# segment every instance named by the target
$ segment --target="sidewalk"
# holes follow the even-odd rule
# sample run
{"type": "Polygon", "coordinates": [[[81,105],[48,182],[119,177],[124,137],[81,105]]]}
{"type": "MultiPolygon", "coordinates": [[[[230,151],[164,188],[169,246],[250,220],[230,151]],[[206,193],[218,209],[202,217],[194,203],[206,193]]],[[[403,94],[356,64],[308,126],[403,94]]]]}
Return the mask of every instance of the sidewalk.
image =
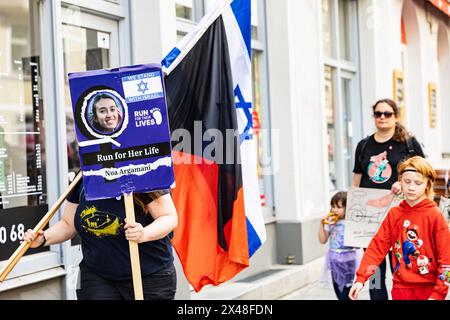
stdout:
{"type": "MultiPolygon", "coordinates": [[[[285,296],[279,298],[278,300],[338,300],[331,285],[324,286],[317,281],[285,296]]],[[[359,300],[370,300],[368,286],[366,285],[362,290],[358,299],[359,300]]],[[[389,297],[391,298],[390,293],[392,280],[388,279],[386,285],[387,285],[389,293],[389,297]]]]}
{"type": "MultiPolygon", "coordinates": [[[[300,289],[285,296],[281,297],[276,300],[337,300],[336,296],[332,287],[330,286],[324,287],[317,281],[314,283],[306,286],[300,289]]],[[[358,299],[359,300],[370,300],[368,286],[367,284],[362,290],[358,299]]],[[[387,275],[386,284],[388,291],[389,298],[391,301],[392,280],[390,275],[387,275]]],[[[445,300],[450,300],[450,293],[445,300]]]]}
{"type": "MultiPolygon", "coordinates": [[[[337,299],[331,284],[324,284],[319,280],[323,269],[324,257],[323,257],[303,265],[275,265],[274,267],[259,274],[238,280],[231,280],[223,284],[216,287],[212,286],[207,286],[197,293],[191,292],[191,300],[337,300],[337,299]]],[[[392,275],[388,267],[386,278],[386,284],[388,291],[389,298],[391,301],[392,279],[392,275]]],[[[368,284],[367,282],[360,294],[358,300],[370,300],[368,284]]],[[[450,293],[446,298],[450,301],[450,293]]]]}
{"type": "MultiPolygon", "coordinates": [[[[337,298],[331,283],[323,284],[318,280],[313,283],[303,287],[298,290],[287,295],[279,298],[279,300],[337,300],[337,298]]],[[[391,295],[392,285],[392,275],[390,269],[391,268],[387,268],[386,277],[386,283],[388,294],[390,300],[392,299],[391,295]]],[[[358,300],[370,300],[369,289],[369,285],[367,282],[361,291],[358,300]]]]}
{"type": "Polygon", "coordinates": [[[231,280],[216,287],[212,286],[206,286],[199,293],[191,292],[191,300],[276,300],[313,283],[319,279],[322,269],[324,261],[323,257],[303,265],[274,265],[272,268],[258,274],[239,280],[231,280]]]}

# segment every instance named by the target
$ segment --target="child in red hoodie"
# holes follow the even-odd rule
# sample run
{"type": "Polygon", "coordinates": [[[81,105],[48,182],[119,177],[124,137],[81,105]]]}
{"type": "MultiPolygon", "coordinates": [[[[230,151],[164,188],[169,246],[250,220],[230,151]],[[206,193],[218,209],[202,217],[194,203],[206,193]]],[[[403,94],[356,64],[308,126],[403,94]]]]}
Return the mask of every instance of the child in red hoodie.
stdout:
{"type": "Polygon", "coordinates": [[[444,217],[433,200],[433,184],[436,177],[436,173],[428,162],[421,157],[416,156],[406,160],[399,165],[398,172],[404,198],[400,205],[390,210],[365,252],[359,268],[355,282],[350,290],[349,299],[356,300],[365,282],[374,274],[377,267],[384,258],[391,247],[395,256],[393,263],[394,270],[392,296],[393,300],[419,300],[434,299],[445,300],[450,282],[450,234],[444,217]]]}

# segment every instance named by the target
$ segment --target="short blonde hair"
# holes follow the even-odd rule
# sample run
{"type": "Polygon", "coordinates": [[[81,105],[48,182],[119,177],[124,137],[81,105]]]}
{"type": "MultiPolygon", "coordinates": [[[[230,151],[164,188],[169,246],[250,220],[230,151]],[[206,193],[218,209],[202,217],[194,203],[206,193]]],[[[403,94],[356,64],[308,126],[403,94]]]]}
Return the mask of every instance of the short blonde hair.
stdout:
{"type": "Polygon", "coordinates": [[[398,178],[400,182],[403,174],[409,166],[410,167],[414,168],[417,172],[423,175],[423,177],[427,179],[427,186],[425,191],[425,195],[431,200],[433,200],[434,194],[433,186],[436,178],[436,172],[428,162],[423,158],[419,156],[415,156],[405,160],[398,165],[398,174],[399,172],[398,178]]]}

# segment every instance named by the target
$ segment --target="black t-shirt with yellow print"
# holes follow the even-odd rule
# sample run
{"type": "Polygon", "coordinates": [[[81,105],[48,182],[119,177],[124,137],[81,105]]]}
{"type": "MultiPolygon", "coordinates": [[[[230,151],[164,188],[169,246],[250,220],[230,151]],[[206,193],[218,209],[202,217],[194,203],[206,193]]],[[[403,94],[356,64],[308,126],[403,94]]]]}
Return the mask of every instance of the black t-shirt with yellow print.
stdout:
{"type": "MultiPolygon", "coordinates": [[[[66,200],[72,203],[78,204],[74,219],[74,225],[81,239],[83,262],[93,271],[103,277],[113,280],[124,280],[132,278],[129,248],[129,244],[125,237],[124,229],[125,209],[123,197],[90,201],[85,199],[83,183],[80,182],[66,200]]],[[[139,253],[142,277],[168,268],[173,262],[172,248],[169,237],[167,236],[162,239],[139,244],[139,253]]],[[[135,204],[135,219],[145,227],[153,221],[151,214],[144,214],[141,208],[135,204]]],[[[168,194],[169,190],[158,191],[159,195],[168,194]]],[[[151,202],[154,197],[147,197],[147,203],[151,202]]]]}

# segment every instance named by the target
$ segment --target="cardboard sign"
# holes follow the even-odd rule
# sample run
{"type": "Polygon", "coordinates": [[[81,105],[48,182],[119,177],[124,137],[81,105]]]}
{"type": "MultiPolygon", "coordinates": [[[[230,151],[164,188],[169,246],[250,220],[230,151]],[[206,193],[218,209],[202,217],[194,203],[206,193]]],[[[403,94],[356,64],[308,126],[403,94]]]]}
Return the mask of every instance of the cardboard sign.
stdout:
{"type": "Polygon", "coordinates": [[[149,64],[114,69],[89,71],[69,74],[69,82],[76,130],[86,199],[91,200],[117,197],[125,193],[150,191],[170,188],[174,181],[171,153],[170,135],[162,72],[159,64],[149,64]]]}
{"type": "Polygon", "coordinates": [[[354,247],[367,248],[369,244],[385,217],[390,208],[398,205],[401,201],[400,197],[392,195],[391,190],[366,188],[351,188],[347,194],[347,200],[345,220],[344,245],[354,247]]]}

